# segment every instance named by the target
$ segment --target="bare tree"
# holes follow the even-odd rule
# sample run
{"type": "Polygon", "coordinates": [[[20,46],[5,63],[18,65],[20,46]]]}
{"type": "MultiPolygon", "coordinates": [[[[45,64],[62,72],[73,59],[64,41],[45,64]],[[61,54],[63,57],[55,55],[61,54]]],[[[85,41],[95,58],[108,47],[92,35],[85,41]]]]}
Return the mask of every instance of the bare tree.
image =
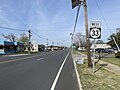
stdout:
{"type": "Polygon", "coordinates": [[[29,41],[29,37],[24,33],[20,35],[22,36],[17,40],[20,42],[25,43],[23,44],[27,45],[29,41]]]}
{"type": "Polygon", "coordinates": [[[74,39],[74,44],[77,46],[85,47],[85,42],[86,44],[85,39],[85,35],[83,35],[79,32],[75,34],[74,39]]]}
{"type": "Polygon", "coordinates": [[[6,34],[1,34],[2,36],[12,42],[15,42],[17,40],[17,36],[16,36],[12,33],[8,34],[4,35],[6,34]]]}

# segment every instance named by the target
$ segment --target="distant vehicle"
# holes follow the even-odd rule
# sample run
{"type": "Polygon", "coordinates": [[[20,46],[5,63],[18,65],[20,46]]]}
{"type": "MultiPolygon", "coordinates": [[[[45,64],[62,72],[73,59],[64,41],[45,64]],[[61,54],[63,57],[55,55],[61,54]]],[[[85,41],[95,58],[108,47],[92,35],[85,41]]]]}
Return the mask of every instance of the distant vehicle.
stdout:
{"type": "Polygon", "coordinates": [[[101,53],[99,52],[106,53],[111,53],[115,51],[112,49],[106,49],[102,48],[98,48],[94,50],[96,51],[94,52],[101,53]]]}
{"type": "Polygon", "coordinates": [[[107,48],[109,49],[105,49],[107,53],[111,53],[115,51],[111,48],[107,48]]]}

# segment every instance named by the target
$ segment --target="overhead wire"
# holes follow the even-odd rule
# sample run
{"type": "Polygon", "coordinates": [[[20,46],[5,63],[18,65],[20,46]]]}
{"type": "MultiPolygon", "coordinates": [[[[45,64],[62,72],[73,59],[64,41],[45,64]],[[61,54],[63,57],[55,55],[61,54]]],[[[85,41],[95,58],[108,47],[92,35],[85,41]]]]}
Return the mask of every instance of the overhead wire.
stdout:
{"type": "Polygon", "coordinates": [[[46,40],[51,42],[55,44],[59,44],[56,42],[54,42],[54,41],[47,38],[42,37],[36,33],[32,30],[33,34],[35,34],[38,38],[46,40]]]}
{"type": "Polygon", "coordinates": [[[1,28],[5,29],[10,30],[23,31],[28,31],[29,30],[32,31],[33,33],[34,34],[38,37],[45,40],[48,40],[55,43],[55,42],[49,39],[42,37],[34,32],[35,31],[31,30],[30,29],[27,23],[24,22],[22,18],[21,20],[21,18],[16,15],[18,14],[13,13],[9,8],[5,7],[7,10],[9,12],[13,15],[23,24],[25,25],[23,26],[26,26],[28,30],[17,29],[13,28],[6,27],[0,26],[0,28],[1,28]]]}
{"type": "MultiPolygon", "coordinates": [[[[103,13],[97,1],[95,0],[97,6],[103,18],[108,29],[111,34],[112,34],[111,30],[109,26],[105,17],[103,14],[103,13]]],[[[120,51],[120,49],[114,37],[112,37],[113,40],[118,50],[120,51]]],[[[98,1],[99,1],[100,0],[98,0],[98,1]]]]}
{"type": "Polygon", "coordinates": [[[103,18],[107,27],[111,34],[111,29],[110,28],[104,15],[103,14],[103,13],[97,1],[95,0],[97,6],[101,14],[101,15],[103,18]]]}
{"type": "Polygon", "coordinates": [[[28,23],[27,25],[23,20],[22,18],[21,20],[21,18],[16,15],[18,14],[13,13],[9,8],[5,7],[9,13],[10,12],[13,16],[17,17],[15,18],[17,19],[25,26],[26,26],[27,29],[29,29],[28,23]]]}
{"type": "Polygon", "coordinates": [[[29,31],[27,30],[19,29],[8,27],[0,26],[0,28],[9,30],[16,31],[29,31]]]}

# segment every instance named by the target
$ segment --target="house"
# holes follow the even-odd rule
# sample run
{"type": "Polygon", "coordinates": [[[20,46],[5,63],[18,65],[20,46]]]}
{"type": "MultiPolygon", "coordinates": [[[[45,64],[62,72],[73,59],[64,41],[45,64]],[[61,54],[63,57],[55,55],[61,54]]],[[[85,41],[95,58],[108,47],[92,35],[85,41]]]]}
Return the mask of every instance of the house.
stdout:
{"type": "Polygon", "coordinates": [[[45,47],[45,46],[41,44],[41,45],[36,42],[32,42],[30,46],[30,50],[31,52],[35,52],[44,51],[45,47]]]}

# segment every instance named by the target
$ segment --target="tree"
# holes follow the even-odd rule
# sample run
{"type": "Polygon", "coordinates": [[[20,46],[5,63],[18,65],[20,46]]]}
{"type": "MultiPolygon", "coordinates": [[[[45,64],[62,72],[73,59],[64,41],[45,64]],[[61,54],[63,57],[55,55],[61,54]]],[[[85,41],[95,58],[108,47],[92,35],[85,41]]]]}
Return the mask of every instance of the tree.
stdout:
{"type": "Polygon", "coordinates": [[[75,34],[74,39],[74,44],[77,46],[85,47],[86,46],[85,43],[86,45],[85,39],[85,35],[83,35],[79,32],[75,34]]]}
{"type": "Polygon", "coordinates": [[[1,34],[2,36],[12,42],[18,41],[17,40],[17,36],[13,35],[15,34],[9,33],[11,34],[8,34],[4,35],[6,34],[1,34]]]}
{"type": "Polygon", "coordinates": [[[29,40],[28,36],[24,33],[20,35],[22,36],[17,40],[20,42],[24,43],[26,46],[28,44],[29,40]]]}
{"type": "Polygon", "coordinates": [[[117,42],[118,46],[120,46],[120,32],[116,34],[114,33],[109,36],[107,44],[111,45],[112,47],[116,47],[115,42],[114,41],[113,38],[115,38],[115,40],[117,42]],[[118,39],[117,39],[118,38],[118,39]],[[118,40],[118,41],[117,41],[118,40]]]}

